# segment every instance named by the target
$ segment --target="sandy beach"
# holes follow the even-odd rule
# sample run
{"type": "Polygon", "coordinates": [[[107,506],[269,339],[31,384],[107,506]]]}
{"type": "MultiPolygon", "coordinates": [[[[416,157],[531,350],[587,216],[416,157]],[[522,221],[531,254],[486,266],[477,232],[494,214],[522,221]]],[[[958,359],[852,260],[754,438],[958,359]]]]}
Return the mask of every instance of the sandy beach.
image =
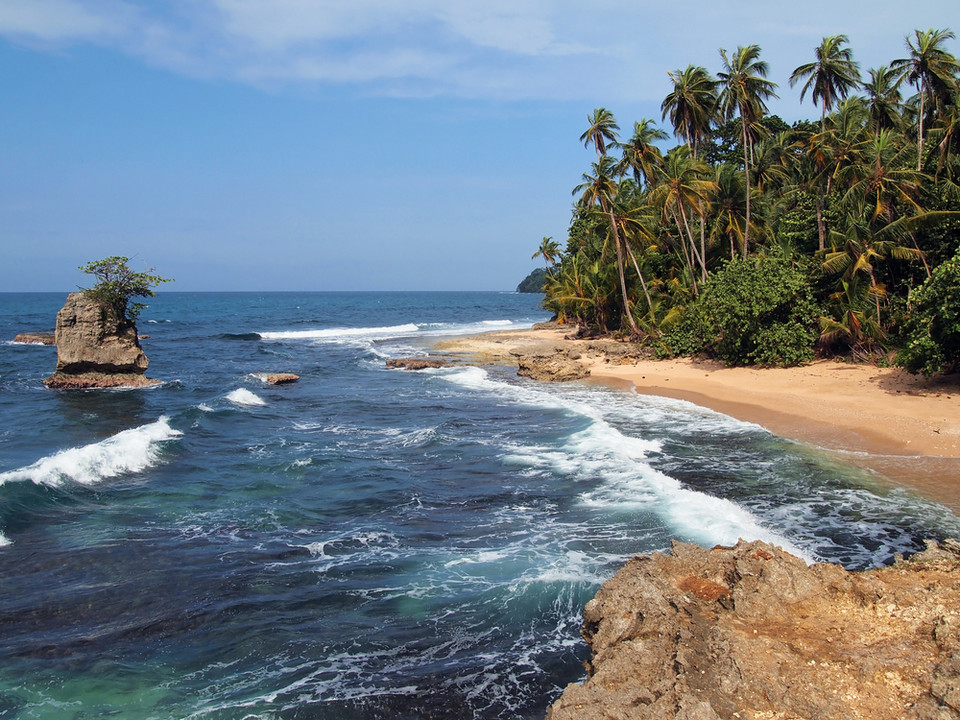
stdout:
{"type": "Polygon", "coordinates": [[[948,505],[954,512],[960,512],[960,377],[923,379],[897,369],[825,360],[794,368],[728,368],[716,362],[685,359],[647,360],[603,351],[603,342],[565,339],[573,328],[551,326],[522,331],[496,332],[444,341],[434,347],[439,351],[468,354],[477,362],[516,364],[516,355],[565,353],[588,366],[591,380],[617,385],[628,390],[688,401],[763,427],[776,435],[820,448],[838,460],[873,470],[879,483],[902,487],[948,505]]]}

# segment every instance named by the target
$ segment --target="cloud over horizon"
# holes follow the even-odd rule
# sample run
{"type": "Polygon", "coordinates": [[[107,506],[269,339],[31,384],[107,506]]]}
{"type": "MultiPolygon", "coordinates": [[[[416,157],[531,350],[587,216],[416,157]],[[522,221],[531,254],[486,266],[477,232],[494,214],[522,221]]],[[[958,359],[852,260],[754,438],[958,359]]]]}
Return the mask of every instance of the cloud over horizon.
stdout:
{"type": "Polygon", "coordinates": [[[731,11],[714,3],[659,7],[652,3],[609,0],[587,6],[567,0],[489,0],[482,5],[472,0],[413,0],[399,4],[390,0],[205,0],[135,3],[129,0],[0,0],[0,35],[22,44],[56,46],[87,44],[116,49],[161,68],[200,78],[223,78],[252,85],[317,84],[353,86],[357,93],[377,96],[448,97],[493,100],[565,100],[601,97],[636,102],[662,95],[667,71],[691,63],[717,68],[719,48],[759,42],[777,80],[806,59],[823,34],[848,33],[856,56],[868,66],[897,56],[903,36],[915,27],[942,26],[948,14],[946,2],[930,2],[922,8],[886,8],[859,2],[842,5],[815,0],[801,22],[783,22],[782,13],[752,0],[731,11]]]}

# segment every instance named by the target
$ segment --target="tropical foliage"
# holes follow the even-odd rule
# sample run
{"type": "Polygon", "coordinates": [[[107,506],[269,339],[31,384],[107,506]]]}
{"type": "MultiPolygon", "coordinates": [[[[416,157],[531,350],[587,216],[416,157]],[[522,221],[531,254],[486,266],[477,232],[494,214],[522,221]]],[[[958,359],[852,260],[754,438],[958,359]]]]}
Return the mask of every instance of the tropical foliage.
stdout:
{"type": "Polygon", "coordinates": [[[128,265],[129,257],[112,256],[104,259],[88,263],[78,268],[85,273],[93,275],[98,281],[92,288],[81,288],[86,295],[110,306],[119,321],[134,324],[145,305],[141,303],[130,303],[131,299],[137,297],[151,297],[155,295],[153,288],[162,283],[173,281],[153,274],[153,267],[141,273],[133,271],[128,265]]]}
{"type": "Polygon", "coordinates": [[[708,353],[729,363],[792,364],[828,352],[875,360],[902,346],[905,366],[915,371],[956,364],[957,353],[927,297],[945,297],[947,280],[960,245],[960,68],[947,45],[956,38],[950,30],[915,31],[904,39],[908,56],[862,73],[845,34],[827,37],[790,76],[790,85],[815,104],[818,118],[789,125],[768,113],[767,103],[778,94],[759,44],[721,51],[716,74],[694,65],[666,73],[672,84],[660,107],[665,130],[649,117],[632,123],[632,136],[622,140],[618,121],[606,107],[593,110],[579,139],[594,157],[576,189],[573,214],[565,245],[545,237],[534,256],[544,258],[544,305],[561,320],[646,342],[663,354],[708,353]],[[933,343],[939,352],[914,361],[907,346],[933,343]],[[669,147],[668,129],[678,144],[669,147]]]}
{"type": "Polygon", "coordinates": [[[944,367],[956,370],[960,359],[960,252],[951,259],[937,267],[929,279],[910,297],[910,307],[904,327],[904,342],[897,356],[897,363],[911,372],[930,375],[944,367]]]}

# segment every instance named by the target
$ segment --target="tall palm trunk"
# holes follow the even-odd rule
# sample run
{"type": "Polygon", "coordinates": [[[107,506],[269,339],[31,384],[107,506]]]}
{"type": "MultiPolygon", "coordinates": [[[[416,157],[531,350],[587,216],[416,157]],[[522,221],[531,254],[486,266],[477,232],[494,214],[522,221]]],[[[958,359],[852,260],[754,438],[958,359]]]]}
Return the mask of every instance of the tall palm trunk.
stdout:
{"type": "Polygon", "coordinates": [[[745,220],[743,254],[743,258],[747,257],[749,242],[749,236],[751,220],[751,193],[750,170],[750,148],[748,144],[747,123],[741,110],[741,117],[744,159],[744,166],[746,186],[745,220]]]}
{"type": "Polygon", "coordinates": [[[816,205],[816,216],[818,229],[819,243],[819,250],[825,250],[826,232],[826,227],[823,215],[825,204],[825,193],[823,183],[818,183],[818,195],[816,205]]]}
{"type": "Polygon", "coordinates": [[[606,202],[602,202],[601,207],[607,214],[610,220],[611,231],[613,232],[617,255],[617,266],[623,307],[623,311],[628,321],[632,334],[636,335],[639,334],[639,329],[636,324],[629,307],[629,302],[625,279],[623,249],[619,232],[618,232],[616,219],[611,209],[607,206],[606,202]]]}
{"type": "Polygon", "coordinates": [[[926,83],[921,80],[920,91],[920,103],[918,121],[918,146],[917,171],[920,171],[922,166],[923,147],[924,137],[923,131],[924,125],[924,104],[926,87],[926,83]]]}
{"type": "Polygon", "coordinates": [[[648,306],[648,313],[652,313],[652,301],[643,275],[639,267],[635,255],[628,245],[627,247],[627,251],[639,278],[648,306]]]}
{"type": "Polygon", "coordinates": [[[679,216],[675,210],[673,214],[678,232],[681,247],[686,264],[690,271],[694,295],[699,294],[694,264],[687,246],[687,239],[684,233],[679,216]]]}

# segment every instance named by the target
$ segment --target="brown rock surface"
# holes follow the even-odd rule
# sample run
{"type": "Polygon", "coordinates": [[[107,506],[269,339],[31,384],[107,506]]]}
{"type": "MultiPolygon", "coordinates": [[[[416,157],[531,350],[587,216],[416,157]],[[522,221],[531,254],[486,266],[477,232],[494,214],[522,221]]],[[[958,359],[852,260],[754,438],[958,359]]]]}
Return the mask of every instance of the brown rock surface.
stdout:
{"type": "Polygon", "coordinates": [[[569,686],[547,714],[549,720],[616,718],[644,720],[728,720],[864,720],[902,718],[957,720],[960,716],[960,544],[950,541],[891,567],[850,574],[837,565],[807,563],[764,542],[739,543],[735,548],[706,549],[676,542],[670,553],[635,557],[586,604],[583,634],[593,651],[585,683],[569,686]]]}
{"type": "Polygon", "coordinates": [[[417,370],[446,367],[448,364],[445,360],[436,358],[399,358],[395,359],[388,359],[386,362],[386,367],[410,370],[417,370]]]}
{"type": "Polygon", "coordinates": [[[82,293],[69,293],[63,308],[57,314],[55,337],[58,353],[56,373],[44,382],[51,388],[86,388],[148,385],[156,382],[143,377],[149,362],[138,341],[136,327],[130,323],[120,323],[109,306],[91,299],[82,293]]]}
{"type": "Polygon", "coordinates": [[[253,375],[265,383],[273,385],[282,385],[295,383],[299,381],[300,376],[292,373],[255,373],[253,375]]]}
{"type": "Polygon", "coordinates": [[[590,375],[590,371],[586,364],[582,362],[580,353],[574,352],[555,351],[544,353],[531,354],[521,353],[515,355],[518,375],[540,381],[551,382],[563,382],[582,379],[590,375]]]}
{"type": "Polygon", "coordinates": [[[14,341],[16,343],[48,345],[55,345],[55,335],[52,333],[20,333],[15,336],[14,341]]]}

